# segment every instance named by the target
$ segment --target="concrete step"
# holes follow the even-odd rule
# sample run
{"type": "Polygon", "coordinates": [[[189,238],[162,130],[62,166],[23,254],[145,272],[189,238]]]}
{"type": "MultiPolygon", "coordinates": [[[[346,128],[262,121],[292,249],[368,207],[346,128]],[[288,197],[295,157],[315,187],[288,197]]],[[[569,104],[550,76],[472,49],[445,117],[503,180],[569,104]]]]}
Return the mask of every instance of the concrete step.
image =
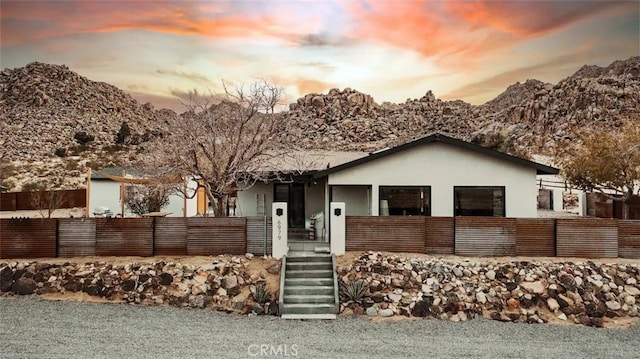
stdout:
{"type": "Polygon", "coordinates": [[[290,252],[298,252],[302,251],[307,252],[314,252],[318,251],[328,253],[327,250],[330,250],[330,244],[325,242],[311,241],[289,241],[287,244],[290,252]]]}
{"type": "Polygon", "coordinates": [[[333,287],[334,282],[332,278],[326,277],[328,278],[293,278],[285,277],[285,289],[290,287],[303,286],[329,286],[333,287]]]}
{"type": "Polygon", "coordinates": [[[284,303],[289,304],[299,303],[300,304],[323,304],[321,303],[330,304],[335,304],[335,299],[333,295],[313,295],[309,294],[299,295],[295,295],[285,294],[284,299],[284,303]]]}
{"type": "Polygon", "coordinates": [[[318,254],[314,252],[298,252],[287,256],[287,263],[311,262],[324,262],[331,263],[331,256],[324,254],[318,254]]]}
{"type": "Polygon", "coordinates": [[[287,304],[286,301],[283,307],[283,314],[336,314],[337,310],[336,309],[335,304],[317,303],[319,304],[303,304],[297,303],[287,304]]]}
{"type": "Polygon", "coordinates": [[[333,278],[333,270],[286,270],[285,275],[285,281],[287,277],[291,279],[296,278],[333,278]]]}
{"type": "Polygon", "coordinates": [[[332,270],[333,268],[331,262],[294,262],[292,263],[287,261],[286,266],[286,271],[293,270],[332,270]]]}
{"type": "Polygon", "coordinates": [[[286,299],[286,295],[330,295],[333,299],[334,293],[334,289],[332,285],[313,285],[311,286],[285,286],[284,293],[286,299]]]}

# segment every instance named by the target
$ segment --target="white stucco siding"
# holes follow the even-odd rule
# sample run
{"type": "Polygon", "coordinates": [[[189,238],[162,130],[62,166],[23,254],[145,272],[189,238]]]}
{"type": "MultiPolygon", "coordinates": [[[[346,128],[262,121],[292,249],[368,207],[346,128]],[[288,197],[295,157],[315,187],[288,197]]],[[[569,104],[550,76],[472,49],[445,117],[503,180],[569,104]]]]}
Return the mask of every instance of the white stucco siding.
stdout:
{"type": "MultiPolygon", "coordinates": [[[[121,184],[117,182],[109,180],[92,180],[90,190],[89,215],[90,217],[94,217],[95,210],[99,207],[106,207],[110,209],[114,217],[119,215],[121,212],[121,184]]],[[[125,208],[125,216],[132,216],[132,214],[125,208]]]]}
{"type": "Polygon", "coordinates": [[[349,205],[345,207],[346,215],[349,216],[366,216],[370,215],[370,192],[368,186],[335,186],[331,188],[332,194],[332,202],[343,202],[349,205]]]}
{"type": "Polygon", "coordinates": [[[266,183],[259,182],[250,188],[238,192],[236,214],[236,216],[242,217],[261,216],[265,215],[267,216],[271,216],[271,209],[273,201],[273,183],[266,183]]]}
{"type": "Polygon", "coordinates": [[[315,184],[307,185],[305,189],[305,217],[309,217],[312,215],[325,210],[324,206],[325,204],[324,198],[325,196],[325,179],[319,179],[315,184]]]}
{"type": "Polygon", "coordinates": [[[453,216],[453,211],[454,186],[505,186],[506,217],[536,217],[536,201],[537,189],[535,185],[536,172],[534,168],[518,165],[483,154],[441,142],[437,142],[419,146],[328,175],[329,185],[372,185],[372,214],[377,216],[379,185],[414,186],[423,185],[431,186],[432,216],[453,216]]]}

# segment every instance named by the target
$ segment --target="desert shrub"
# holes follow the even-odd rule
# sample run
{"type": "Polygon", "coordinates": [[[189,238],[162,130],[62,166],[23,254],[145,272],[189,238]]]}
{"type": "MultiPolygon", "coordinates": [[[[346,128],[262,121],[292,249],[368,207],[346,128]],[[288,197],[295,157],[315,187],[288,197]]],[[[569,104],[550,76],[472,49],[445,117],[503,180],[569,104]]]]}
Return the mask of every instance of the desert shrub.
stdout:
{"type": "Polygon", "coordinates": [[[22,191],[26,191],[28,192],[35,191],[39,191],[44,190],[46,186],[41,183],[32,181],[31,182],[27,182],[22,185],[22,191]]]}
{"type": "Polygon", "coordinates": [[[85,145],[93,141],[94,141],[95,137],[94,136],[83,131],[81,131],[75,133],[74,138],[79,144],[84,145],[85,145]]]}
{"type": "Polygon", "coordinates": [[[355,280],[357,281],[344,282],[340,280],[339,287],[339,294],[341,302],[361,302],[364,296],[366,290],[366,286],[364,280],[355,280]]]}
{"type": "Polygon", "coordinates": [[[267,303],[267,302],[271,301],[271,296],[266,287],[265,283],[259,283],[253,288],[252,293],[253,297],[256,303],[263,304],[267,303]]]}
{"type": "Polygon", "coordinates": [[[121,126],[119,130],[116,134],[115,143],[118,144],[125,144],[127,139],[131,134],[131,132],[130,128],[126,122],[122,122],[121,126]]]}

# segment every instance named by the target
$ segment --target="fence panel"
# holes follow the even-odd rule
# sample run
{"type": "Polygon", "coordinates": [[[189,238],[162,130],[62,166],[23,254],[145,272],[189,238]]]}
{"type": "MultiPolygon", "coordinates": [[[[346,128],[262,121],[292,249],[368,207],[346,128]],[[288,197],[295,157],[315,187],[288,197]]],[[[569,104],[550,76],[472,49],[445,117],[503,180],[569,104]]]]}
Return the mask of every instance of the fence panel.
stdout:
{"type": "Polygon", "coordinates": [[[623,258],[640,258],[640,220],[619,220],[618,222],[619,250],[618,255],[623,258]]]}
{"type": "Polygon", "coordinates": [[[16,211],[17,200],[16,197],[16,192],[9,192],[7,193],[0,193],[0,211],[16,211]]]}
{"type": "Polygon", "coordinates": [[[241,255],[246,253],[246,246],[247,242],[246,231],[246,218],[223,218],[208,217],[204,218],[188,218],[187,254],[192,255],[204,255],[227,254],[241,255]]]}
{"type": "Polygon", "coordinates": [[[153,256],[153,218],[96,218],[96,255],[101,256],[153,256]]]}
{"type": "Polygon", "coordinates": [[[155,217],[154,234],[154,255],[187,255],[187,218],[182,217],[155,217]]]}
{"type": "Polygon", "coordinates": [[[430,254],[454,254],[454,217],[426,217],[426,230],[425,253],[430,254]]]}
{"type": "Polygon", "coordinates": [[[378,251],[401,252],[424,253],[425,249],[425,217],[373,216],[346,216],[346,251],[378,251]]]}
{"type": "Polygon", "coordinates": [[[608,219],[600,219],[583,218],[579,219],[557,219],[556,232],[556,256],[563,257],[600,258],[613,258],[618,256],[618,229],[616,220],[608,219]]]}
{"type": "Polygon", "coordinates": [[[56,235],[57,223],[55,219],[0,219],[0,258],[45,258],[56,257],[56,235]]]}
{"type": "Polygon", "coordinates": [[[263,217],[247,217],[247,252],[256,255],[272,255],[272,218],[267,216],[263,217]],[[266,237],[266,243],[264,242],[266,237]]]}
{"type": "Polygon", "coordinates": [[[63,257],[90,256],[96,256],[96,224],[95,219],[58,219],[58,256],[63,257]]]}
{"type": "Polygon", "coordinates": [[[492,217],[455,217],[455,254],[466,256],[507,256],[516,254],[516,222],[515,218],[492,217]]]}
{"type": "Polygon", "coordinates": [[[555,256],[556,245],[555,244],[555,219],[551,218],[518,218],[516,221],[516,254],[520,256],[555,256]]]}

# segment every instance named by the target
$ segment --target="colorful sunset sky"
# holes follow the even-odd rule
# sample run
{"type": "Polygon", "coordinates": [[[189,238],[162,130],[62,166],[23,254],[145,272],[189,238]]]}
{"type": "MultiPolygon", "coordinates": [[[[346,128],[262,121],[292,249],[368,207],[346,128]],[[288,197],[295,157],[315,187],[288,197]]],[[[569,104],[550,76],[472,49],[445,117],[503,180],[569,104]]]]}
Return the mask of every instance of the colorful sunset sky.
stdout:
{"type": "Polygon", "coordinates": [[[554,83],[573,73],[585,64],[605,66],[612,62],[640,55],[640,1],[506,1],[330,0],[295,1],[291,0],[211,1],[19,1],[1,0],[1,68],[20,67],[35,61],[66,65],[72,70],[93,80],[108,82],[130,93],[140,101],[180,111],[184,109],[176,98],[194,91],[200,94],[221,91],[222,82],[237,84],[265,80],[285,88],[287,103],[307,93],[326,93],[329,89],[350,87],[372,95],[376,101],[404,102],[408,98],[420,98],[430,89],[440,99],[460,99],[477,105],[493,98],[511,84],[532,78],[554,83]]]}

